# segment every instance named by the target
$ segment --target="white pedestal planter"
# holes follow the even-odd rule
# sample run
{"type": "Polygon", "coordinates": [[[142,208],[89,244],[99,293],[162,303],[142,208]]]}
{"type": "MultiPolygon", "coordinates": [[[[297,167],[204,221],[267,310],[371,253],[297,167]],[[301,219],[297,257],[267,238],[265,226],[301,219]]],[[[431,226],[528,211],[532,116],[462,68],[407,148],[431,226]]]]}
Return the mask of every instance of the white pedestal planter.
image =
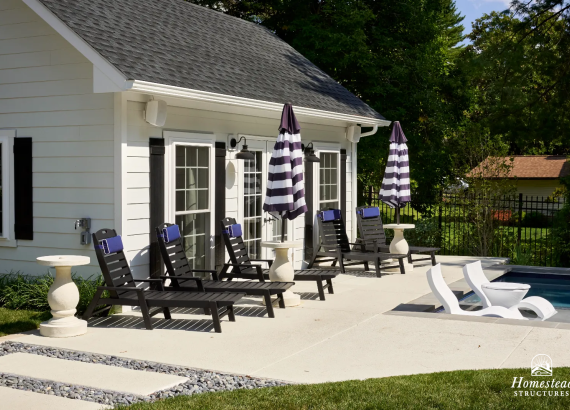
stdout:
{"type": "MultiPolygon", "coordinates": [[[[292,248],[300,248],[304,245],[300,241],[272,242],[262,242],[260,246],[275,249],[276,257],[269,271],[269,277],[271,281],[278,282],[294,282],[294,270],[288,258],[288,250],[292,248]]],[[[301,305],[300,296],[290,291],[289,288],[283,295],[285,306],[296,306],[301,305]]]]}
{"type": "MultiPolygon", "coordinates": [[[[387,224],[382,226],[386,229],[394,229],[394,237],[389,247],[390,253],[401,254],[408,254],[409,250],[409,246],[404,236],[404,229],[414,229],[416,225],[412,224],[387,224]]],[[[413,269],[413,265],[408,263],[407,259],[404,259],[404,267],[406,272],[411,272],[413,269]]],[[[399,272],[399,268],[386,269],[391,272],[399,272]]]]}
{"type": "Polygon", "coordinates": [[[53,266],[56,270],[56,276],[54,282],[50,288],[48,294],[48,300],[53,318],[47,322],[43,322],[40,326],[40,334],[49,337],[69,337],[81,335],[87,333],[87,322],[79,319],[74,316],[76,312],[76,308],[79,301],[79,293],[77,287],[71,278],[71,267],[76,266],[85,265],[90,263],[90,258],[84,256],[62,255],[46,256],[37,258],[37,262],[41,265],[46,266],[53,266]]]}

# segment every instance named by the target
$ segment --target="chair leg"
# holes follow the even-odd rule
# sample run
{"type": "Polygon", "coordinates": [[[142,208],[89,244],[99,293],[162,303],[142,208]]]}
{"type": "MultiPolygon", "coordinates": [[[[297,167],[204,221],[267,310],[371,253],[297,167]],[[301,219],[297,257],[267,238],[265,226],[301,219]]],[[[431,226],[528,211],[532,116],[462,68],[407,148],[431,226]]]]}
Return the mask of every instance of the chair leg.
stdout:
{"type": "Polygon", "coordinates": [[[267,312],[269,318],[275,318],[275,316],[270,294],[268,290],[267,292],[265,292],[263,296],[265,301],[265,304],[267,312]]]}
{"type": "Polygon", "coordinates": [[[382,276],[380,268],[381,262],[380,263],[380,258],[377,258],[374,262],[375,268],[375,272],[377,277],[379,278],[383,277],[382,276]]]}
{"type": "Polygon", "coordinates": [[[365,261],[363,262],[365,270],[368,271],[369,269],[369,265],[367,261],[365,261]]]}
{"type": "Polygon", "coordinates": [[[325,300],[324,287],[323,289],[322,279],[321,281],[320,279],[316,281],[318,289],[319,296],[320,300],[325,300]]]}
{"type": "Polygon", "coordinates": [[[146,329],[151,330],[153,329],[149,312],[148,306],[145,299],[143,294],[139,293],[138,297],[141,311],[146,328],[146,329]]]}
{"type": "Polygon", "coordinates": [[[82,315],[83,320],[87,320],[91,317],[96,306],[103,292],[104,291],[98,289],[95,294],[93,298],[83,316],[82,315]]]}
{"type": "Polygon", "coordinates": [[[343,257],[342,253],[340,249],[338,249],[337,254],[337,261],[338,259],[340,269],[342,273],[345,273],[345,269],[344,264],[343,257]]]}
{"type": "Polygon", "coordinates": [[[328,289],[329,294],[334,294],[333,286],[332,281],[332,279],[327,279],[328,289]]]}
{"type": "Polygon", "coordinates": [[[168,307],[164,307],[163,309],[163,313],[166,320],[170,320],[172,319],[171,315],[170,310],[168,307]]]}
{"type": "Polygon", "coordinates": [[[218,307],[216,302],[210,302],[210,306],[209,309],[211,312],[212,319],[213,321],[214,329],[216,333],[222,333],[221,326],[218,310],[218,307]]]}
{"type": "Polygon", "coordinates": [[[316,260],[318,253],[318,249],[314,250],[313,251],[313,255],[307,267],[307,269],[311,269],[313,266],[316,260]]]}
{"type": "Polygon", "coordinates": [[[211,314],[210,309],[211,308],[205,307],[204,309],[204,313],[205,315],[209,315],[211,314]]]}
{"type": "Polygon", "coordinates": [[[399,262],[400,270],[401,274],[405,274],[405,270],[403,258],[399,258],[398,260],[399,262]]]}
{"type": "Polygon", "coordinates": [[[434,266],[438,263],[436,263],[435,251],[431,253],[431,258],[432,266],[434,266]]]}
{"type": "Polygon", "coordinates": [[[407,259],[409,264],[412,264],[413,263],[412,259],[412,255],[411,252],[408,252],[407,259]]]}
{"type": "Polygon", "coordinates": [[[234,304],[227,306],[228,316],[229,321],[234,322],[235,322],[235,317],[234,308],[234,304]]]}
{"type": "Polygon", "coordinates": [[[286,307],[285,305],[283,293],[279,293],[278,296],[279,307],[283,309],[286,307]]]}
{"type": "Polygon", "coordinates": [[[338,261],[334,260],[331,265],[333,267],[335,267],[337,262],[338,261]]]}

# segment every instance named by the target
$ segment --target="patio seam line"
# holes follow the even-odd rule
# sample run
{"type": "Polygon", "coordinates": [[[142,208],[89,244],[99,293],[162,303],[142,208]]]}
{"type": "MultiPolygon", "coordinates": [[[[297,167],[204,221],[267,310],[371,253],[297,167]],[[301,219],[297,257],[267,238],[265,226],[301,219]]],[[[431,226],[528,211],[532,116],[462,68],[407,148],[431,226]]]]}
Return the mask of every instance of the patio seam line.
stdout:
{"type": "Polygon", "coordinates": [[[519,342],[507,356],[500,364],[497,368],[502,368],[502,367],[504,364],[520,346],[532,331],[535,328],[530,326],[528,331],[519,342]]]}
{"type": "Polygon", "coordinates": [[[266,365],[249,373],[252,375],[265,369],[290,358],[312,348],[329,340],[354,328],[376,317],[381,315],[383,313],[379,313],[367,318],[360,322],[345,329],[330,336],[307,347],[297,351],[287,356],[266,365]]]}

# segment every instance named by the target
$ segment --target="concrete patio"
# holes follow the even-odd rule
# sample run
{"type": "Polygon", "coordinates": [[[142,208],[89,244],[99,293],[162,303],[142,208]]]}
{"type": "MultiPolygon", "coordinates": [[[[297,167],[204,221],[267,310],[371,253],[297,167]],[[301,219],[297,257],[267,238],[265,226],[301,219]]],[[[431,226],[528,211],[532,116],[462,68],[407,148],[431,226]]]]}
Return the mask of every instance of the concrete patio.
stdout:
{"type": "MultiPolygon", "coordinates": [[[[253,303],[238,309],[236,323],[222,321],[223,333],[215,334],[206,316],[180,311],[174,314],[171,322],[154,317],[155,331],[144,330],[139,312],[130,312],[107,318],[91,320],[88,334],[75,338],[56,339],[41,337],[36,331],[11,340],[19,342],[213,370],[304,383],[313,383],[463,369],[529,367],[532,357],[540,353],[548,354],[556,366],[570,366],[570,354],[567,348],[570,338],[570,324],[530,322],[523,325],[506,321],[490,321],[486,318],[462,318],[426,313],[411,316],[404,312],[386,312],[430,292],[425,275],[428,265],[424,265],[405,275],[391,274],[379,279],[372,274],[353,273],[341,275],[334,281],[335,293],[323,301],[317,300],[313,283],[300,283],[293,289],[303,295],[302,307],[276,310],[276,318],[258,317],[264,312],[253,303]]],[[[440,256],[445,279],[449,284],[462,278],[461,266],[475,258],[440,256]]],[[[484,268],[504,261],[497,258],[483,259],[484,268]]]]}

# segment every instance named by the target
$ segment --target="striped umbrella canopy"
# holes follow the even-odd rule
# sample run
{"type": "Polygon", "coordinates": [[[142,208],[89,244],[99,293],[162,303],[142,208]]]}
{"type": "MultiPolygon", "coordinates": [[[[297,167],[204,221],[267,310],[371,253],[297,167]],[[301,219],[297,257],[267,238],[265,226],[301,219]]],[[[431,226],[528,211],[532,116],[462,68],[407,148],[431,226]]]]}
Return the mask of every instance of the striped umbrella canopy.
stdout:
{"type": "MultiPolygon", "coordinates": [[[[263,210],[281,219],[284,228],[286,218],[292,220],[307,211],[304,194],[303,165],[303,154],[301,146],[300,126],[294,114],[292,104],[286,103],[283,109],[278,137],[273,150],[269,165],[269,171],[266,195],[263,210]]],[[[283,242],[284,229],[282,229],[282,240],[283,242]]]]}
{"type": "Polygon", "coordinates": [[[407,141],[400,124],[397,120],[393,127],[390,139],[390,149],[386,168],[379,196],[380,200],[396,210],[397,223],[399,223],[399,208],[404,207],[407,203],[411,202],[410,185],[409,168],[408,149],[406,143],[407,141]]]}

